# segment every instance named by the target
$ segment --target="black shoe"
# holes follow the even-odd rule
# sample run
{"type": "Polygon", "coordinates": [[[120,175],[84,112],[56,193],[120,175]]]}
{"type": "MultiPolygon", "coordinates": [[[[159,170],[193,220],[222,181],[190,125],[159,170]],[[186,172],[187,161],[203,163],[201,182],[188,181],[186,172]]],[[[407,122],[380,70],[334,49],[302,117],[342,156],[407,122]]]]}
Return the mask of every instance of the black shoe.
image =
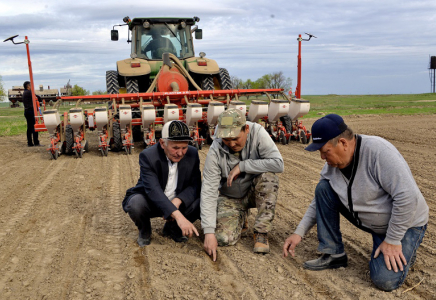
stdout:
{"type": "Polygon", "coordinates": [[[28,144],[28,147],[34,147],[33,143],[32,145],[30,145],[28,144]]]}
{"type": "Polygon", "coordinates": [[[140,247],[143,247],[150,244],[151,240],[151,238],[150,237],[146,238],[142,238],[141,236],[138,236],[137,242],[140,247]]]}
{"type": "Polygon", "coordinates": [[[333,269],[343,267],[347,267],[347,265],[348,259],[346,254],[340,257],[334,258],[329,254],[323,254],[322,256],[317,259],[307,261],[302,265],[306,269],[312,270],[316,270],[333,269]]]}
{"type": "Polygon", "coordinates": [[[174,241],[178,243],[187,242],[188,240],[188,238],[182,235],[182,232],[175,221],[167,221],[164,226],[162,234],[164,235],[162,236],[167,236],[171,237],[174,241]]]}

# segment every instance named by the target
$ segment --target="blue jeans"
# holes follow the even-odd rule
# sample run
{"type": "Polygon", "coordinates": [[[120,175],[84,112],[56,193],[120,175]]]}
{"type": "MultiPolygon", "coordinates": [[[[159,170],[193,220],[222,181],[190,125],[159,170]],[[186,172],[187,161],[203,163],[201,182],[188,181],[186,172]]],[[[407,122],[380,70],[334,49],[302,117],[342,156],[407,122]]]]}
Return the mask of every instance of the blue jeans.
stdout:
{"type": "Polygon", "coordinates": [[[316,208],[317,233],[319,242],[318,251],[323,253],[332,254],[339,254],[344,252],[344,247],[340,230],[339,214],[341,214],[356,226],[372,234],[373,240],[373,249],[369,265],[370,269],[370,275],[373,282],[379,289],[386,291],[391,291],[401,286],[416,258],[416,252],[423,239],[427,226],[409,228],[401,241],[403,254],[407,260],[407,264],[402,271],[394,272],[393,270],[389,271],[386,266],[384,261],[384,257],[381,252],[377,258],[374,258],[375,251],[384,240],[386,235],[377,234],[367,229],[359,227],[349,211],[342,203],[337,195],[333,190],[327,180],[320,180],[315,190],[316,208]]]}

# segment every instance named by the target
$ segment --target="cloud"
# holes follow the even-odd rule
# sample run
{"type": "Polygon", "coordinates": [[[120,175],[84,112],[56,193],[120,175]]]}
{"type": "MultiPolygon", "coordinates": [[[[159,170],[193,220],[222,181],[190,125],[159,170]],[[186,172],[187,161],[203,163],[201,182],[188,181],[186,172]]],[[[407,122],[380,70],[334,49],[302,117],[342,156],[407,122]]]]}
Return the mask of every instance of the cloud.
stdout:
{"type": "MultiPolygon", "coordinates": [[[[65,2],[44,0],[39,2],[18,0],[13,2],[0,4],[0,30],[3,39],[19,33],[18,42],[28,35],[35,80],[38,84],[62,86],[70,79],[90,90],[105,89],[105,71],[115,69],[116,61],[129,57],[131,47],[126,43],[127,35],[126,27],[119,28],[120,42],[110,42],[110,31],[113,25],[121,24],[123,17],[169,16],[174,17],[200,17],[199,27],[203,29],[203,40],[195,40],[195,53],[203,51],[220,65],[227,68],[232,76],[255,80],[265,74],[282,70],[286,77],[291,77],[296,86],[297,68],[298,35],[308,31],[319,38],[302,43],[302,93],[320,94],[389,93],[429,92],[429,86],[427,70],[429,57],[436,47],[436,2],[428,0],[422,1],[365,0],[259,1],[172,1],[123,3],[119,1],[83,1],[65,2]]],[[[19,84],[28,78],[27,61],[24,45],[14,45],[9,42],[0,44],[0,74],[6,87],[19,84]]]]}

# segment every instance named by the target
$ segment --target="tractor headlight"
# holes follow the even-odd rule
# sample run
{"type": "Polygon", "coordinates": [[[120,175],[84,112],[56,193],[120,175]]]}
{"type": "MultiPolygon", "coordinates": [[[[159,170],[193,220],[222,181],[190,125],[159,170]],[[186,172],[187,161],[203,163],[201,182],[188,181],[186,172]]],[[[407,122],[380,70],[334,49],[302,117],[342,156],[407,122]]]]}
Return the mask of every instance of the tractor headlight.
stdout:
{"type": "Polygon", "coordinates": [[[183,29],[186,27],[186,23],[183,21],[180,23],[180,27],[183,29]]]}
{"type": "Polygon", "coordinates": [[[203,58],[206,56],[206,53],[202,52],[200,52],[199,55],[202,59],[203,58]]]}
{"type": "Polygon", "coordinates": [[[147,29],[150,28],[150,23],[147,21],[146,20],[143,24],[143,27],[147,29]]]}

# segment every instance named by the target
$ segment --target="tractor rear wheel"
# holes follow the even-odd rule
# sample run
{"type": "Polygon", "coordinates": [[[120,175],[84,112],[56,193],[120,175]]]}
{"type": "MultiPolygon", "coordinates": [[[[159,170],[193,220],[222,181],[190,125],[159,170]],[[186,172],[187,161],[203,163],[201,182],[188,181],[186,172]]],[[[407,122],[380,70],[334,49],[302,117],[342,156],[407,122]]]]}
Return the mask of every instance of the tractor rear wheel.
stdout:
{"type": "Polygon", "coordinates": [[[71,126],[72,125],[67,125],[65,129],[65,136],[66,142],[65,153],[68,154],[73,154],[73,150],[74,140],[73,130],[71,126]]]}
{"type": "MultiPolygon", "coordinates": [[[[307,139],[307,143],[310,143],[311,137],[311,135],[309,135],[309,137],[307,139]]],[[[310,132],[311,131],[307,130],[307,134],[310,134],[310,132]]]]}
{"type": "Polygon", "coordinates": [[[219,76],[221,88],[223,90],[228,90],[232,89],[232,84],[230,76],[228,70],[224,68],[220,68],[219,71],[219,76]]]}
{"type": "Polygon", "coordinates": [[[201,86],[202,90],[214,90],[214,86],[213,77],[210,75],[204,75],[202,79],[201,86]]]}
{"type": "Polygon", "coordinates": [[[106,71],[106,79],[107,93],[110,94],[118,94],[120,88],[118,80],[118,75],[117,71],[106,71]]]}
{"type": "Polygon", "coordinates": [[[138,80],[136,78],[128,77],[127,76],[126,83],[126,87],[127,93],[139,93],[139,89],[138,80]]]}

